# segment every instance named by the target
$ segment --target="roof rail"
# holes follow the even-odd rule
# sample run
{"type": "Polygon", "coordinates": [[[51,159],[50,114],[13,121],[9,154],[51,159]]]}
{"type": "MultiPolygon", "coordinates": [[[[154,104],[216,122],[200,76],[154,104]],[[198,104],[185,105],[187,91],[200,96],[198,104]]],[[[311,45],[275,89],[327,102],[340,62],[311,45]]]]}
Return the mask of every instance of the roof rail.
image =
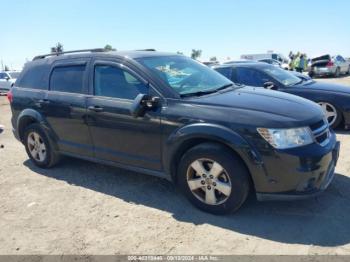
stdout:
{"type": "Polygon", "coordinates": [[[109,51],[109,50],[102,48],[96,48],[94,49],[88,49],[76,50],[60,52],[56,52],[48,54],[40,55],[34,57],[33,60],[43,59],[50,56],[57,56],[65,54],[77,53],[92,52],[104,52],[109,51]]]}
{"type": "Polygon", "coordinates": [[[150,48],[148,49],[144,49],[134,50],[137,51],[156,51],[156,49],[150,48]]]}

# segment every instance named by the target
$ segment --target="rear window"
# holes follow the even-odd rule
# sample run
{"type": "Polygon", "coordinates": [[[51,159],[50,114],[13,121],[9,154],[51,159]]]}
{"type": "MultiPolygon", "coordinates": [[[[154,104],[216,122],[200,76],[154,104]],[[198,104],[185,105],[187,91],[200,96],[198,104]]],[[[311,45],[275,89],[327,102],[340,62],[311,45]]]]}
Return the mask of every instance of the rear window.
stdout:
{"type": "Polygon", "coordinates": [[[15,85],[24,88],[39,89],[43,90],[47,89],[47,76],[49,72],[49,67],[46,65],[35,65],[37,66],[32,66],[25,70],[24,71],[22,77],[20,77],[17,81],[15,85]]]}
{"type": "Polygon", "coordinates": [[[50,90],[55,91],[67,92],[72,93],[84,93],[83,82],[83,78],[85,70],[85,65],[76,65],[72,66],[62,66],[54,68],[51,75],[50,82],[50,90]]]}

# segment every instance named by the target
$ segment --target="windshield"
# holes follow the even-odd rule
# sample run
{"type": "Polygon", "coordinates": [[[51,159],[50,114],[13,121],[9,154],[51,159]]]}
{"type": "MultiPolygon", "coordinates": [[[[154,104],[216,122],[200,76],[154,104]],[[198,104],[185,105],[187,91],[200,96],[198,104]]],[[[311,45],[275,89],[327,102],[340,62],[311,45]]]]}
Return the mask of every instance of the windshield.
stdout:
{"type": "Polygon", "coordinates": [[[274,78],[281,83],[286,86],[291,86],[299,83],[303,81],[302,80],[296,76],[289,72],[283,69],[277,67],[271,66],[266,66],[268,67],[263,67],[262,70],[269,75],[274,78]]]}
{"type": "Polygon", "coordinates": [[[158,57],[146,57],[137,59],[137,61],[148,68],[155,73],[171,88],[181,95],[196,93],[213,91],[232,84],[232,82],[220,74],[204,65],[190,58],[183,56],[162,56],[158,57]]]}
{"type": "Polygon", "coordinates": [[[20,73],[18,72],[12,72],[8,74],[10,75],[12,79],[17,79],[20,73]]]}

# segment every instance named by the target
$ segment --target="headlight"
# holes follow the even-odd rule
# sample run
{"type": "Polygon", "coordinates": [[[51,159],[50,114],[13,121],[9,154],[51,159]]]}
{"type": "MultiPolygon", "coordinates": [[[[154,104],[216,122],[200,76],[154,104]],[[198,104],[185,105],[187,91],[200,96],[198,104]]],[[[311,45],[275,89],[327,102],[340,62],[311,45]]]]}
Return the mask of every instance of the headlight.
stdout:
{"type": "Polygon", "coordinates": [[[300,127],[302,128],[282,129],[260,128],[256,129],[259,133],[269,144],[275,148],[280,149],[284,149],[298,147],[306,145],[313,143],[313,139],[312,137],[311,130],[307,127],[300,127]]]}

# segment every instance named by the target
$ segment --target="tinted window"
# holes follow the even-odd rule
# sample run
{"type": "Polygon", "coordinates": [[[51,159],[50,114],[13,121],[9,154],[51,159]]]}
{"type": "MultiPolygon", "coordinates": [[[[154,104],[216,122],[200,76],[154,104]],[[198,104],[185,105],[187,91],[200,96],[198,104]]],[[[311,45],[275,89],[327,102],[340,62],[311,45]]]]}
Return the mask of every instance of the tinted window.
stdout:
{"type": "Polygon", "coordinates": [[[104,65],[99,65],[95,67],[94,84],[94,89],[95,95],[109,97],[133,100],[139,93],[148,94],[148,89],[146,85],[141,82],[136,78],[128,72],[117,67],[110,66],[104,65]]]}
{"type": "Polygon", "coordinates": [[[215,70],[223,75],[229,79],[231,79],[231,68],[229,67],[224,67],[220,68],[216,68],[215,70]]]}
{"type": "Polygon", "coordinates": [[[29,68],[25,69],[23,74],[22,77],[20,77],[16,83],[16,86],[23,87],[23,88],[42,89],[47,89],[47,76],[49,72],[49,67],[46,65],[37,65],[35,66],[30,66],[29,68]]]}
{"type": "Polygon", "coordinates": [[[266,76],[266,75],[257,70],[249,68],[236,68],[235,77],[236,78],[235,81],[241,84],[252,86],[261,87],[263,86],[265,82],[269,81],[269,80],[266,76]]]}
{"type": "Polygon", "coordinates": [[[85,66],[80,65],[78,66],[70,66],[58,67],[54,68],[54,69],[51,75],[50,84],[50,90],[55,91],[67,92],[72,93],[84,93],[83,83],[83,79],[85,68],[85,66]]]}

